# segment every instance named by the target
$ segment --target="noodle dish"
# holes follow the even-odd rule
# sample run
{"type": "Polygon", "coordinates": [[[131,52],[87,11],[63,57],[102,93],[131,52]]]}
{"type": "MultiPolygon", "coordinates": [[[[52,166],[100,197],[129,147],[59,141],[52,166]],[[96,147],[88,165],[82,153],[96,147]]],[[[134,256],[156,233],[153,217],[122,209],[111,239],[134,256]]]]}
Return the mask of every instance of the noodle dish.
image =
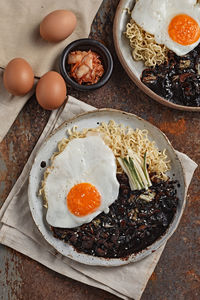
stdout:
{"type": "Polygon", "coordinates": [[[73,246],[76,251],[96,257],[111,258],[125,258],[132,254],[143,250],[154,242],[164,234],[174,218],[179,202],[177,195],[177,190],[180,186],[178,182],[166,174],[172,168],[165,149],[161,151],[157,146],[155,142],[150,140],[146,129],[133,128],[116,123],[113,119],[108,122],[101,122],[98,127],[79,130],[75,126],[68,130],[67,136],[58,142],[58,151],[53,154],[50,166],[45,170],[40,187],[39,194],[45,208],[45,218],[54,237],[73,246]]]}
{"type": "Polygon", "coordinates": [[[136,0],[132,10],[128,10],[129,20],[126,26],[124,33],[129,42],[134,61],[142,61],[146,67],[141,76],[141,81],[152,90],[159,95],[167,100],[176,104],[194,107],[200,107],[200,44],[200,3],[196,0],[184,0],[180,1],[172,0],[136,0]]]}

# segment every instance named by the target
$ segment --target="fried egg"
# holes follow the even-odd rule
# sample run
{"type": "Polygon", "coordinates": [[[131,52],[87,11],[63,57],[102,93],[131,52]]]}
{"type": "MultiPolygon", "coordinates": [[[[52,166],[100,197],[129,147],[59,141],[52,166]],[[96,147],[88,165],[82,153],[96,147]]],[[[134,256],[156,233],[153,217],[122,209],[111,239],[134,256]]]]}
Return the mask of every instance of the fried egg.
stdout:
{"type": "Polygon", "coordinates": [[[48,205],[46,219],[51,226],[63,228],[73,228],[89,222],[102,212],[108,213],[110,205],[117,199],[119,191],[119,184],[116,177],[117,166],[115,157],[111,149],[106,145],[101,137],[97,136],[90,136],[83,138],[78,138],[71,140],[63,151],[54,158],[51,166],[48,171],[48,175],[45,180],[44,185],[44,192],[48,205]]]}
{"type": "Polygon", "coordinates": [[[199,44],[200,40],[200,8],[195,0],[182,0],[181,2],[176,0],[138,0],[136,3],[131,15],[132,18],[142,29],[151,34],[155,36],[155,41],[159,44],[163,44],[169,49],[176,53],[178,56],[182,56],[188,53],[192,50],[199,44]]]}

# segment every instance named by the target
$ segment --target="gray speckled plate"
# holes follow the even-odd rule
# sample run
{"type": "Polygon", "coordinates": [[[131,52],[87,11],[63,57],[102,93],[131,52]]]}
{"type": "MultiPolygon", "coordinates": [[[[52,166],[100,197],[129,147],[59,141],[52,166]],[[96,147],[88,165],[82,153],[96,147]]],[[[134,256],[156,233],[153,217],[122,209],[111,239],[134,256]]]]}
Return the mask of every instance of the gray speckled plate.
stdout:
{"type": "Polygon", "coordinates": [[[65,256],[82,263],[90,265],[108,266],[117,266],[137,261],[147,256],[158,248],[170,237],[177,227],[181,217],[185,204],[185,179],[183,169],[175,151],[166,137],[159,129],[146,121],[132,114],[110,109],[102,109],[82,114],[71,120],[65,123],[55,130],[45,142],[37,154],[30,173],[29,180],[29,186],[28,193],[30,209],[34,220],[38,228],[47,242],[53,246],[56,250],[65,256]],[[166,149],[172,167],[169,173],[170,177],[178,180],[181,186],[178,190],[179,203],[176,215],[172,223],[165,234],[150,246],[139,253],[130,255],[127,259],[106,259],[79,253],[71,246],[53,237],[45,218],[46,213],[42,201],[41,197],[38,196],[38,192],[43,176],[44,170],[40,165],[42,161],[47,162],[47,168],[50,164],[50,158],[57,149],[57,144],[62,138],[66,136],[67,129],[71,129],[75,124],[79,130],[86,128],[92,128],[97,127],[99,122],[108,122],[109,120],[113,120],[117,123],[121,123],[133,128],[146,129],[149,131],[149,136],[150,140],[154,140],[160,150],[166,149]]]}
{"type": "Polygon", "coordinates": [[[124,33],[126,29],[126,25],[129,21],[130,17],[125,9],[126,8],[133,9],[136,0],[120,0],[115,16],[113,28],[113,33],[115,48],[119,59],[123,67],[129,76],[136,85],[149,96],[153,99],[157,101],[162,104],[175,109],[189,111],[196,111],[200,112],[200,107],[194,107],[186,106],[175,104],[161,97],[155,93],[142,83],[140,79],[141,74],[145,67],[142,61],[138,62],[133,60],[131,53],[131,48],[130,48],[128,39],[125,37],[124,33]]]}

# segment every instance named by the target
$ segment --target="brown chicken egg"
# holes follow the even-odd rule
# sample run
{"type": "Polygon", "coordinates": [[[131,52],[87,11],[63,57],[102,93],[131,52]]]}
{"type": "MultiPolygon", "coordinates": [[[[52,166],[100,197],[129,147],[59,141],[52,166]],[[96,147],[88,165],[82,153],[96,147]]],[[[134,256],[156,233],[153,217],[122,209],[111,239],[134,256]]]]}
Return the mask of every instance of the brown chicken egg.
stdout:
{"type": "Polygon", "coordinates": [[[70,35],[71,35],[74,30],[76,26],[77,20],[75,15],[73,12],[66,10],[55,10],[46,16],[42,21],[40,25],[40,34],[44,40],[55,43],[61,41],[65,39],[70,35]]]}
{"type": "Polygon", "coordinates": [[[66,98],[66,95],[67,91],[65,82],[62,76],[58,73],[54,71],[49,71],[41,77],[37,84],[36,89],[36,98],[38,102],[44,109],[48,110],[52,110],[57,108],[61,106],[64,102],[66,98]]]}
{"type": "Polygon", "coordinates": [[[3,76],[3,82],[5,87],[8,91],[9,92],[14,95],[24,95],[30,91],[33,86],[34,82],[34,74],[32,69],[28,62],[25,59],[21,58],[15,58],[9,62],[5,69],[3,76]]]}

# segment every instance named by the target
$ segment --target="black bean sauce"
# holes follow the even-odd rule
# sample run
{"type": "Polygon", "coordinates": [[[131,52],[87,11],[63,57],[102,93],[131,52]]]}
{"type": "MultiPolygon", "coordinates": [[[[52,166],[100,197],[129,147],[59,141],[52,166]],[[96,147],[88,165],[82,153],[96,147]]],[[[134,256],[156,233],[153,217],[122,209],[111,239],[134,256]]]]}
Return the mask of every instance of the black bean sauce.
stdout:
{"type": "Polygon", "coordinates": [[[178,56],[170,50],[168,53],[168,58],[166,62],[154,68],[145,69],[142,74],[141,81],[157,94],[171,102],[181,105],[189,106],[198,107],[200,106],[200,44],[196,48],[184,56],[178,56]]]}
{"type": "Polygon", "coordinates": [[[46,166],[46,162],[44,161],[42,161],[40,165],[42,167],[40,168],[45,168],[46,166]]]}
{"type": "Polygon", "coordinates": [[[72,229],[67,229],[51,227],[55,237],[63,240],[74,246],[76,250],[82,252],[95,256],[99,256],[107,258],[124,258],[130,254],[135,253],[149,246],[165,232],[172,220],[176,211],[178,200],[176,194],[175,181],[158,181],[153,183],[151,190],[155,196],[153,200],[148,202],[139,198],[144,191],[131,191],[129,186],[128,177],[125,174],[117,176],[120,183],[120,190],[118,198],[110,207],[110,210],[108,214],[102,213],[89,223],[83,225],[72,229]]]}

